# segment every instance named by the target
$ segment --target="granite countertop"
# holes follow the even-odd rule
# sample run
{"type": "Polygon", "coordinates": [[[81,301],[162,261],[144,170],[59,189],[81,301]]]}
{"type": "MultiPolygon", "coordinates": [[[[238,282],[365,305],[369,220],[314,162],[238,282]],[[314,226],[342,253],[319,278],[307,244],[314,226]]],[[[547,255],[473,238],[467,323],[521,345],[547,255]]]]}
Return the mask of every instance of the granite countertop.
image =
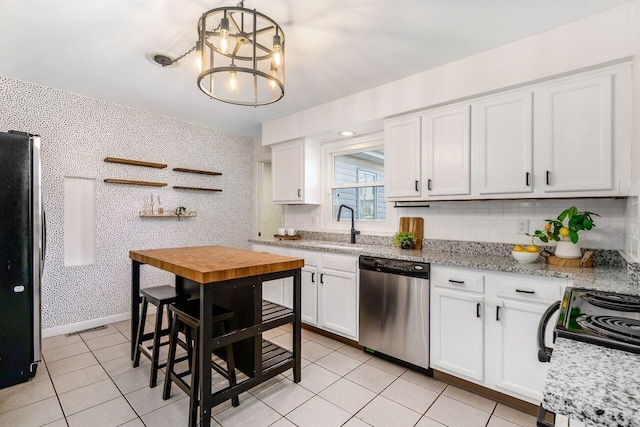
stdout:
{"type": "Polygon", "coordinates": [[[640,426],[640,354],[636,354],[563,338],[557,338],[543,394],[543,407],[550,411],[583,421],[589,426],[640,426]]]}
{"type": "Polygon", "coordinates": [[[263,244],[336,253],[343,253],[357,255],[366,255],[451,266],[541,276],[561,278],[567,278],[573,281],[572,287],[576,287],[630,294],[640,294],[640,286],[635,282],[629,280],[628,268],[620,266],[605,266],[585,269],[564,267],[548,265],[542,260],[529,264],[521,264],[509,255],[499,255],[484,253],[474,253],[441,251],[429,249],[417,250],[404,250],[388,245],[380,245],[354,244],[332,241],[288,240],[276,241],[272,240],[252,239],[252,243],[263,244]],[[333,245],[333,247],[326,247],[321,245],[333,245]]]}

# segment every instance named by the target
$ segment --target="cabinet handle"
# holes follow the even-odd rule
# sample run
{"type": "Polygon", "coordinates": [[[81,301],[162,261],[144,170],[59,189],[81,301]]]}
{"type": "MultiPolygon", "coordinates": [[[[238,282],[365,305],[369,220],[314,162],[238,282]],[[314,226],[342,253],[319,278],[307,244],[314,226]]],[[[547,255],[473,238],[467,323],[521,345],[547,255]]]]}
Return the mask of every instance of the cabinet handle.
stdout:
{"type": "Polygon", "coordinates": [[[314,283],[315,283],[315,274],[317,273],[313,272],[312,271],[311,282],[314,283]]]}
{"type": "Polygon", "coordinates": [[[481,307],[481,303],[479,301],[476,305],[476,317],[479,318],[481,317],[480,311],[481,307]]]}
{"type": "Polygon", "coordinates": [[[526,186],[530,186],[529,177],[530,179],[530,173],[528,172],[526,172],[526,186]]]}
{"type": "Polygon", "coordinates": [[[547,170],[546,173],[546,185],[551,185],[550,182],[550,176],[551,172],[547,170]]]}
{"type": "Polygon", "coordinates": [[[500,306],[497,306],[496,309],[496,321],[500,321],[500,306]]]}
{"type": "Polygon", "coordinates": [[[324,273],[321,273],[320,276],[320,283],[323,284],[324,284],[324,279],[323,281],[324,276],[324,273]]]}
{"type": "Polygon", "coordinates": [[[418,192],[419,192],[419,182],[417,179],[415,182],[415,191],[418,192]]]}
{"type": "Polygon", "coordinates": [[[301,189],[298,189],[297,192],[297,196],[300,197],[301,197],[301,189]]]}
{"type": "Polygon", "coordinates": [[[465,282],[461,280],[456,280],[450,279],[448,280],[450,283],[459,284],[464,284],[465,282]]]}
{"type": "Polygon", "coordinates": [[[433,190],[432,189],[432,180],[430,179],[428,179],[427,186],[429,191],[433,190]]]}
{"type": "Polygon", "coordinates": [[[518,293],[531,294],[531,295],[535,294],[535,291],[531,291],[527,290],[516,289],[517,294],[518,293]]]}

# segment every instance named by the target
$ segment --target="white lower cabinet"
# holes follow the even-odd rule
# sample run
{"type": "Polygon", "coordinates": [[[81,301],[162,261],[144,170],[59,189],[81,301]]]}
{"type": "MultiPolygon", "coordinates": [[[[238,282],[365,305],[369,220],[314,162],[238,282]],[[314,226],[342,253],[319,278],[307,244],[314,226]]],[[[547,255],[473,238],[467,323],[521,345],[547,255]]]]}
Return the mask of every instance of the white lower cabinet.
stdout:
{"type": "MultiPolygon", "coordinates": [[[[435,369],[457,376],[534,404],[540,403],[549,364],[539,362],[537,358],[537,333],[539,320],[548,306],[562,297],[567,280],[505,273],[432,266],[431,289],[431,366],[435,369]]],[[[547,329],[547,343],[551,342],[552,326],[547,329]]],[[[556,323],[554,317],[548,325],[556,323]]]]}
{"type": "MultiPolygon", "coordinates": [[[[291,249],[268,245],[253,244],[252,250],[305,259],[305,265],[301,270],[301,317],[303,322],[356,341],[358,340],[358,257],[354,256],[306,250],[291,249]]],[[[286,278],[263,283],[263,299],[289,307],[293,306],[293,293],[292,278],[286,278]]]]}
{"type": "Polygon", "coordinates": [[[483,381],[484,377],[484,328],[482,312],[482,296],[466,292],[462,292],[432,287],[431,297],[431,367],[477,381],[483,381]]]}

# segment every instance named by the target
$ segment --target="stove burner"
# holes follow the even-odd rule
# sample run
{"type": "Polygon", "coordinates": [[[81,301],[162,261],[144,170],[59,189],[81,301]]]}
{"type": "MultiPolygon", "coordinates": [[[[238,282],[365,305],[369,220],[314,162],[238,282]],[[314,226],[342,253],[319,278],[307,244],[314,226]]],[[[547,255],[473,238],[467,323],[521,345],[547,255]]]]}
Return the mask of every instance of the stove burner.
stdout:
{"type": "Polygon", "coordinates": [[[611,316],[599,316],[585,315],[576,319],[579,325],[583,328],[604,337],[610,338],[638,345],[640,345],[640,320],[611,316]]]}
{"type": "Polygon", "coordinates": [[[587,292],[579,297],[595,306],[606,309],[628,312],[640,312],[640,297],[636,296],[626,295],[595,292],[587,292]]]}

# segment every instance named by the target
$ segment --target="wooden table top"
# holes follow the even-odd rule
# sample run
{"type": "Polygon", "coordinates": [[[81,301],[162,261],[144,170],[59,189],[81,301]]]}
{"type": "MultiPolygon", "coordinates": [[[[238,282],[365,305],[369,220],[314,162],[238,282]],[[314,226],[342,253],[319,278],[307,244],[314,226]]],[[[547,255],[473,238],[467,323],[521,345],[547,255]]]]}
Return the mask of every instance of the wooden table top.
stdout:
{"type": "Polygon", "coordinates": [[[187,247],[130,251],[130,258],[136,261],[156,267],[202,284],[222,281],[302,268],[305,260],[301,259],[221,246],[202,246],[200,247],[187,247]]]}

